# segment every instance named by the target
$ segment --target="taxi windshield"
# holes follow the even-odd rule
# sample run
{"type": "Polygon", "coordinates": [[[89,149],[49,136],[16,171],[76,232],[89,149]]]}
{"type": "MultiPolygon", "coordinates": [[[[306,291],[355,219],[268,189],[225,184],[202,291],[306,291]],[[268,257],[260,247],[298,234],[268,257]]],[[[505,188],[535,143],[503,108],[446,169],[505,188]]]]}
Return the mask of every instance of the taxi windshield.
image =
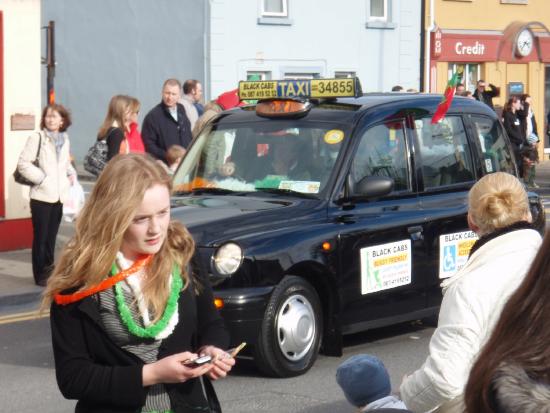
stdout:
{"type": "Polygon", "coordinates": [[[295,120],[274,120],[244,124],[230,124],[212,125],[204,130],[187,153],[174,178],[174,192],[179,193],[188,193],[200,191],[219,193],[244,192],[276,192],[315,197],[324,190],[346,137],[346,131],[334,124],[328,125],[295,120]]]}

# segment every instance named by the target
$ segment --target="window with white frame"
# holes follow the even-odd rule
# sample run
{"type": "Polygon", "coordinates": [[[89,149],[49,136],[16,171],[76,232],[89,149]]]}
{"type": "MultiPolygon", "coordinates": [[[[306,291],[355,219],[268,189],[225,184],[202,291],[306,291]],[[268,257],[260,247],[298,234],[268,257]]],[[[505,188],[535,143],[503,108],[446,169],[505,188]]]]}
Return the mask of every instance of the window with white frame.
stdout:
{"type": "Polygon", "coordinates": [[[285,80],[299,80],[316,79],[321,77],[319,72],[285,72],[283,78],[285,80]]]}
{"type": "Polygon", "coordinates": [[[265,17],[288,17],[288,0],[261,0],[262,8],[261,15],[265,17]]]}
{"type": "Polygon", "coordinates": [[[388,21],[388,0],[370,0],[369,9],[369,21],[388,21]]]}
{"type": "Polygon", "coordinates": [[[247,71],[247,80],[252,81],[258,81],[271,80],[271,71],[247,71]]]}
{"type": "Polygon", "coordinates": [[[480,78],[480,64],[464,63],[450,63],[448,71],[449,80],[455,72],[462,72],[462,78],[461,82],[465,87],[467,91],[474,92],[477,86],[477,82],[480,78]]]}

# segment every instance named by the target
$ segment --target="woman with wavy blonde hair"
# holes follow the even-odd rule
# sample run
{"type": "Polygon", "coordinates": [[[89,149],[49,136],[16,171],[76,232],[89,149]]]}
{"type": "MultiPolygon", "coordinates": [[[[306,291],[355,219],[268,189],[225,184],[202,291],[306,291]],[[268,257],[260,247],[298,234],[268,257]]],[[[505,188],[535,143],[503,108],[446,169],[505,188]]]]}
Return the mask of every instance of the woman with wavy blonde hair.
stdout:
{"type": "Polygon", "coordinates": [[[414,412],[434,411],[464,413],[463,395],[472,364],[484,344],[488,340],[505,303],[522,282],[541,243],[541,235],[530,226],[531,217],[527,194],[521,182],[515,177],[506,173],[499,172],[482,177],[469,191],[468,225],[479,237],[472,248],[467,262],[456,274],[442,283],[444,297],[440,309],[438,325],[430,341],[429,354],[424,364],[416,371],[404,379],[400,389],[401,396],[408,408],[414,412]]]}
{"type": "Polygon", "coordinates": [[[107,144],[107,162],[118,154],[126,154],[130,152],[129,143],[126,136],[130,131],[130,127],[132,120],[132,112],[133,98],[126,95],[115,95],[110,100],[105,118],[100,127],[97,138],[99,140],[105,140],[107,144]]]}
{"type": "MultiPolygon", "coordinates": [[[[209,411],[209,400],[199,379],[203,375],[214,380],[226,376],[236,361],[222,349],[228,345],[228,334],[213,304],[212,292],[207,280],[193,273],[190,265],[195,243],[184,226],[170,219],[170,201],[171,181],[165,170],[147,155],[130,154],[117,156],[109,162],[97,182],[76,223],[76,234],[66,247],[48,283],[44,298],[44,306],[51,305],[50,317],[57,379],[60,390],[66,398],[78,399],[77,410],[131,412],[183,412],[199,410],[209,411]],[[212,356],[213,363],[197,367],[186,363],[198,354],[212,356]]],[[[214,391],[207,381],[204,388],[214,391]]]]}

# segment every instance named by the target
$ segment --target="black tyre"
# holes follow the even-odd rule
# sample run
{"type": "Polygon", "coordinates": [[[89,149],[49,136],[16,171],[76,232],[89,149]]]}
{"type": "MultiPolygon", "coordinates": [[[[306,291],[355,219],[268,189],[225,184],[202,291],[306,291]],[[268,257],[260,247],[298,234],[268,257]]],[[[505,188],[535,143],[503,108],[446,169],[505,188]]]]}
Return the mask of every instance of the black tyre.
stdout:
{"type": "Polygon", "coordinates": [[[254,350],[254,356],[256,363],[260,370],[268,375],[278,377],[289,377],[303,374],[312,366],[317,356],[321,342],[323,326],[323,320],[319,297],[313,287],[304,278],[293,276],[286,276],[275,289],[272,294],[265,312],[257,344],[254,350]]]}

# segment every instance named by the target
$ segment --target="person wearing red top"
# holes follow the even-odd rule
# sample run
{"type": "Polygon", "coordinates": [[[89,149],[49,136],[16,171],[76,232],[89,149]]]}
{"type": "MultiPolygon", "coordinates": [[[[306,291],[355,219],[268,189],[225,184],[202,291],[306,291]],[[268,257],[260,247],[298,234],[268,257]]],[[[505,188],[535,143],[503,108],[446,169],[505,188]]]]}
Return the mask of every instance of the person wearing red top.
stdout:
{"type": "Polygon", "coordinates": [[[139,153],[144,153],[145,151],[144,145],[142,139],[141,134],[138,129],[138,115],[140,108],[140,103],[138,99],[130,96],[130,120],[129,131],[126,132],[126,136],[128,143],[130,152],[139,153]]]}

